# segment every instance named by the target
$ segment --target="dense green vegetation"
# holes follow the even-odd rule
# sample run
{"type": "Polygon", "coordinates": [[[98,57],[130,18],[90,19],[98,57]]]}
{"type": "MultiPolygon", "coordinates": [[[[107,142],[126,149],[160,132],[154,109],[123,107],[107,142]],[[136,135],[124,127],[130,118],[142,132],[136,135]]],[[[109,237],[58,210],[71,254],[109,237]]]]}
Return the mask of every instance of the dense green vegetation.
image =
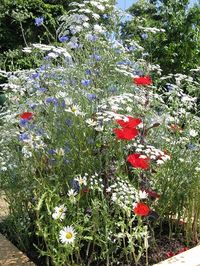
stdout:
{"type": "Polygon", "coordinates": [[[133,16],[132,20],[128,21],[123,24],[123,35],[124,39],[128,37],[136,39],[145,49],[145,58],[159,64],[163,70],[163,74],[174,73],[183,73],[188,74],[191,68],[195,68],[199,65],[200,59],[200,6],[199,4],[189,8],[189,0],[149,0],[151,1],[143,0],[139,0],[129,8],[129,11],[133,16]],[[152,33],[152,28],[165,29],[158,34],[152,33]]]}
{"type": "Polygon", "coordinates": [[[69,3],[72,1],[60,0],[1,0],[0,7],[0,44],[1,42],[0,51],[1,56],[0,63],[0,69],[11,71],[18,69],[22,69],[31,68],[38,65],[33,56],[27,56],[22,52],[22,48],[27,46],[31,43],[40,42],[47,43],[54,42],[57,38],[56,34],[56,30],[58,26],[58,17],[65,13],[69,8],[69,3]],[[43,17],[44,21],[43,25],[37,27],[35,24],[35,17],[43,17]]]}

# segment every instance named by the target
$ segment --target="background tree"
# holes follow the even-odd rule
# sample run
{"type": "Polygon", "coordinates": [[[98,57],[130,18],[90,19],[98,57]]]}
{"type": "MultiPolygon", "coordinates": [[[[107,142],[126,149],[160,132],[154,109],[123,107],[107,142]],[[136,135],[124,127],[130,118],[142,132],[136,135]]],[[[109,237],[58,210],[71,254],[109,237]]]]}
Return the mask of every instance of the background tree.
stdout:
{"type": "Polygon", "coordinates": [[[0,62],[0,69],[9,70],[13,71],[17,69],[34,67],[36,64],[35,60],[30,56],[26,56],[21,52],[22,48],[32,43],[38,42],[49,43],[55,42],[57,37],[56,34],[56,29],[58,25],[57,19],[62,15],[69,10],[69,6],[70,0],[0,0],[0,53],[1,57],[0,62]],[[39,26],[35,25],[35,18],[40,17],[44,18],[43,25],[39,26]]]}
{"type": "Polygon", "coordinates": [[[200,61],[200,3],[192,7],[189,7],[189,0],[143,0],[139,0],[129,8],[129,12],[133,15],[133,19],[124,23],[122,29],[122,33],[123,37],[136,38],[139,43],[145,48],[145,50],[149,55],[149,60],[159,64],[163,70],[163,74],[174,73],[188,73],[191,68],[197,67],[200,61]],[[145,27],[150,28],[161,28],[165,30],[165,32],[160,32],[156,34],[152,33],[153,30],[149,29],[144,30],[145,27]]]}

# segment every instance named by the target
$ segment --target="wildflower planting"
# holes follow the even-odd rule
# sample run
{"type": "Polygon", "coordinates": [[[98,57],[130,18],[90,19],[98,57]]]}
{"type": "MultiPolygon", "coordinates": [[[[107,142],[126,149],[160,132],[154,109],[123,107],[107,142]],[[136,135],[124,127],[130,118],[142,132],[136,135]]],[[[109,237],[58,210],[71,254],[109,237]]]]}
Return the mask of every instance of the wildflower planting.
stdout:
{"type": "MultiPolygon", "coordinates": [[[[199,199],[200,195],[199,131],[200,121],[197,111],[197,98],[191,96],[187,93],[200,85],[190,77],[180,74],[162,76],[160,68],[137,56],[144,50],[135,41],[126,39],[123,43],[120,39],[118,24],[122,16],[114,7],[114,3],[103,0],[78,3],[71,3],[71,11],[60,18],[60,26],[57,33],[59,41],[57,45],[33,44],[24,49],[24,53],[33,53],[36,58],[43,58],[38,69],[7,73],[8,82],[2,86],[7,100],[1,112],[0,171],[0,183],[10,207],[10,215],[6,221],[6,233],[23,250],[27,252],[31,249],[37,250],[38,257],[44,258],[42,265],[149,265],[159,259],[159,241],[165,237],[169,239],[181,236],[183,246],[179,249],[171,251],[166,249],[164,258],[186,250],[190,245],[198,242],[200,215],[199,199]]],[[[35,19],[35,27],[41,27],[45,22],[42,16],[35,19]]]]}

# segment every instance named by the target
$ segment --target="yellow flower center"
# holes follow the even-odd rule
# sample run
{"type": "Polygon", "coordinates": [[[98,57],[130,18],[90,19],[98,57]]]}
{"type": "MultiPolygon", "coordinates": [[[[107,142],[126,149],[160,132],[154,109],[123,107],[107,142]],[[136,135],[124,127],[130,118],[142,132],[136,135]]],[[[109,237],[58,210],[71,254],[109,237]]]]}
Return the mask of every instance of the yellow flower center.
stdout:
{"type": "Polygon", "coordinates": [[[71,232],[67,232],[66,234],[66,238],[69,239],[71,239],[73,235],[72,234],[71,232]]]}
{"type": "Polygon", "coordinates": [[[76,112],[77,110],[78,109],[74,106],[71,108],[72,112],[76,112]]]}
{"type": "Polygon", "coordinates": [[[60,208],[59,211],[59,213],[62,213],[63,212],[63,208],[60,208]]]}

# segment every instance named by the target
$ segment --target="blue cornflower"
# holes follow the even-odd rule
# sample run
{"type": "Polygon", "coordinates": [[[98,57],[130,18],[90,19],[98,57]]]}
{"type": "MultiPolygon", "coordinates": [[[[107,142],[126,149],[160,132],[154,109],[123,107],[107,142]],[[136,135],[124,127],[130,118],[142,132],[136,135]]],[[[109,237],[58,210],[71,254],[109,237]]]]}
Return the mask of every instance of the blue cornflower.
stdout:
{"type": "Polygon", "coordinates": [[[104,19],[109,19],[110,16],[107,14],[103,14],[102,17],[104,19]]]}
{"type": "Polygon", "coordinates": [[[117,88],[115,86],[111,86],[110,88],[110,92],[113,93],[117,92],[117,88]]]}
{"type": "Polygon", "coordinates": [[[101,56],[97,54],[93,54],[92,57],[93,58],[97,61],[100,61],[101,60],[101,56]]]}
{"type": "Polygon", "coordinates": [[[87,36],[87,40],[93,42],[97,41],[98,40],[98,36],[92,34],[88,34],[87,36]]]}
{"type": "Polygon", "coordinates": [[[69,45],[71,49],[75,49],[79,48],[79,44],[76,42],[71,41],[67,44],[69,45]]]}
{"type": "Polygon", "coordinates": [[[166,88],[168,92],[173,90],[173,86],[169,84],[167,84],[166,88]]]}
{"type": "Polygon", "coordinates": [[[119,49],[115,49],[115,53],[117,54],[121,54],[122,52],[123,51],[119,49]]]}
{"type": "Polygon", "coordinates": [[[134,46],[127,46],[127,48],[131,53],[131,51],[135,51],[137,48],[134,46]]]}
{"type": "Polygon", "coordinates": [[[144,71],[140,70],[136,70],[132,73],[139,76],[144,76],[144,71]]]}
{"type": "Polygon", "coordinates": [[[53,106],[58,106],[58,100],[56,98],[52,97],[49,97],[45,99],[45,102],[50,104],[52,103],[55,105],[53,106]]]}
{"type": "Polygon", "coordinates": [[[57,152],[54,151],[56,150],[50,149],[46,152],[48,152],[48,154],[53,155],[57,152]]]}
{"type": "Polygon", "coordinates": [[[65,153],[69,153],[71,149],[69,145],[66,145],[64,148],[65,153]]]}
{"type": "Polygon", "coordinates": [[[39,73],[35,72],[36,73],[32,73],[31,78],[34,79],[38,78],[39,77],[39,73]]]}
{"type": "Polygon", "coordinates": [[[148,38],[148,34],[147,33],[143,33],[142,35],[141,33],[141,38],[144,40],[148,38]]]}
{"type": "Polygon", "coordinates": [[[59,39],[60,42],[65,42],[69,40],[69,37],[67,36],[63,36],[59,37],[59,39]]]}
{"type": "Polygon", "coordinates": [[[81,84],[84,86],[86,86],[90,85],[91,81],[92,80],[86,79],[85,79],[81,81],[81,84]]]}
{"type": "Polygon", "coordinates": [[[70,181],[71,185],[73,190],[78,193],[80,189],[80,186],[78,181],[73,179],[73,180],[70,181]]]}
{"type": "Polygon", "coordinates": [[[195,151],[199,150],[199,147],[197,145],[193,144],[189,144],[187,145],[188,149],[195,151]]]}
{"type": "Polygon", "coordinates": [[[90,69],[86,69],[85,72],[86,75],[91,75],[91,73],[92,73],[90,69]]]}
{"type": "Polygon", "coordinates": [[[71,127],[73,125],[73,121],[70,119],[66,119],[65,122],[68,127],[71,127]]]}
{"type": "Polygon", "coordinates": [[[29,137],[27,133],[21,133],[19,136],[19,140],[21,141],[25,141],[29,139],[29,137]]]}
{"type": "Polygon", "coordinates": [[[66,104],[64,99],[61,103],[61,107],[64,108],[66,107],[66,104]]]}
{"type": "Polygon", "coordinates": [[[43,88],[38,88],[38,91],[42,92],[40,93],[45,93],[47,90],[47,88],[45,88],[41,87],[43,88]]]}
{"type": "Polygon", "coordinates": [[[37,128],[36,134],[39,135],[43,135],[45,132],[43,128],[39,128],[38,130],[37,128]]]}
{"type": "Polygon", "coordinates": [[[37,104],[36,103],[32,103],[29,105],[32,110],[34,110],[37,106],[37,104]]]}
{"type": "Polygon", "coordinates": [[[92,101],[96,99],[96,94],[92,93],[91,93],[87,95],[88,100],[92,101]]]}
{"type": "Polygon", "coordinates": [[[22,127],[26,127],[27,123],[28,125],[29,120],[27,119],[22,119],[19,121],[19,125],[22,127]]]}
{"type": "Polygon", "coordinates": [[[35,25],[38,26],[38,27],[42,25],[44,21],[44,18],[42,17],[38,17],[36,18],[35,19],[35,25]]]}

